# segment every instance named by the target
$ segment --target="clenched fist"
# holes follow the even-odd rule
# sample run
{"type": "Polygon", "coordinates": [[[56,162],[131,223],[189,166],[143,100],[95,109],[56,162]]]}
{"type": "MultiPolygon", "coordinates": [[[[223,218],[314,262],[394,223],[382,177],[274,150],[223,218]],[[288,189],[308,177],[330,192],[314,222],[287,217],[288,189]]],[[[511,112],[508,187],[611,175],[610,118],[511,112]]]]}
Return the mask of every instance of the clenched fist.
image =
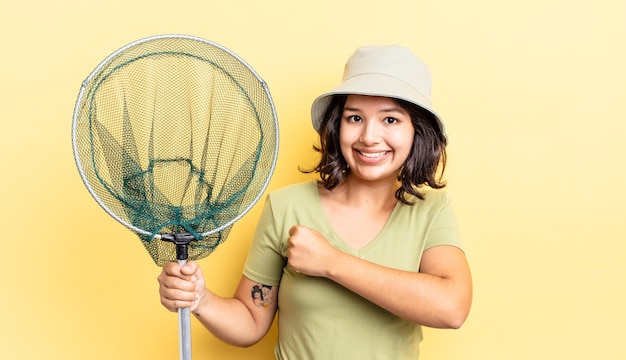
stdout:
{"type": "Polygon", "coordinates": [[[327,277],[329,269],[340,250],[335,249],[326,239],[322,234],[315,230],[301,225],[295,225],[289,229],[288,250],[288,264],[295,270],[299,272],[310,276],[327,277]]]}

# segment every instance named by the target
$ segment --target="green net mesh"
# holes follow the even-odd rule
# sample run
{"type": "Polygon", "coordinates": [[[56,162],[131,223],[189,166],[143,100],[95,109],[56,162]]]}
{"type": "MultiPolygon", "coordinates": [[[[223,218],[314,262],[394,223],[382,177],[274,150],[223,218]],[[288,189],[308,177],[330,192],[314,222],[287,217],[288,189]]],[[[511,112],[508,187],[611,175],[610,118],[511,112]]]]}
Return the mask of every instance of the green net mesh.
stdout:
{"type": "Polygon", "coordinates": [[[254,205],[266,187],[275,166],[278,142],[277,122],[274,108],[267,86],[246,63],[227,49],[202,39],[183,36],[160,36],[139,41],[122,48],[103,61],[83,83],[75,109],[73,128],[73,143],[75,158],[83,181],[95,199],[110,215],[135,232],[157,265],[176,260],[176,248],[171,242],[162,240],[160,234],[190,233],[194,239],[188,246],[188,259],[195,260],[207,256],[226,239],[233,224],[254,205]]]}

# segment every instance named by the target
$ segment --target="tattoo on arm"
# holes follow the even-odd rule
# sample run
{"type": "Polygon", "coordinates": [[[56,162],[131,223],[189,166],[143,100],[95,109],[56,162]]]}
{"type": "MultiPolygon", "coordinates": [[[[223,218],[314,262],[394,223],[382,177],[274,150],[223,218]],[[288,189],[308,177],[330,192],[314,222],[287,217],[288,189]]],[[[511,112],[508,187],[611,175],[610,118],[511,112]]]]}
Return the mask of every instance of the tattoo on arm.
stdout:
{"type": "Polygon", "coordinates": [[[266,310],[274,301],[274,296],[271,292],[273,287],[268,285],[260,284],[261,283],[253,285],[251,289],[251,297],[253,301],[256,306],[265,308],[266,310]]]}

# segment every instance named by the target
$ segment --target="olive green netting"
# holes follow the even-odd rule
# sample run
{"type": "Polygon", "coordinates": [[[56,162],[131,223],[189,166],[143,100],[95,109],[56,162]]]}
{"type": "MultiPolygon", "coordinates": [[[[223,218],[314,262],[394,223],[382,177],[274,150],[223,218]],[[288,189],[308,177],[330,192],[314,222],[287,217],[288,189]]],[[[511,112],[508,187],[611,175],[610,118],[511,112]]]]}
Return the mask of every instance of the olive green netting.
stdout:
{"type": "Polygon", "coordinates": [[[83,84],[75,112],[73,135],[76,160],[83,179],[93,196],[108,213],[136,232],[153,259],[159,266],[168,261],[176,261],[176,246],[156,234],[191,233],[196,240],[188,245],[188,260],[194,260],[207,256],[226,239],[233,223],[255,203],[266,186],[275,164],[278,138],[274,108],[266,86],[240,59],[221,47],[194,38],[178,37],[162,37],[132,44],[106,59],[83,84]]]}

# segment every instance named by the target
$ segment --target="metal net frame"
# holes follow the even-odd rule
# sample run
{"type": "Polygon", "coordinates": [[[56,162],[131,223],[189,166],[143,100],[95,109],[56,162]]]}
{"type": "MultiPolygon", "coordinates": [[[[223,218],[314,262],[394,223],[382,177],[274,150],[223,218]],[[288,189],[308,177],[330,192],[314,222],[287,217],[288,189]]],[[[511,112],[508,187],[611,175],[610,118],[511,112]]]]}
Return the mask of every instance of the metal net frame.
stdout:
{"type": "Polygon", "coordinates": [[[108,214],[137,234],[157,266],[180,258],[179,242],[186,242],[187,259],[194,260],[207,256],[227,238],[233,224],[251,209],[265,190],[275,167],[278,151],[278,125],[275,109],[267,85],[245,61],[229,50],[205,39],[181,35],[163,35],[139,40],[121,48],[102,61],[82,84],[74,113],[72,136],[74,155],[82,180],[95,200],[108,214]]]}
{"type": "MultiPolygon", "coordinates": [[[[245,61],[226,48],[204,39],[183,35],[161,35],[140,40],[122,47],[100,63],[82,84],[75,107],[72,126],[72,145],[76,164],[83,182],[94,199],[109,215],[135,233],[157,265],[176,260],[181,264],[208,256],[219,245],[225,241],[234,223],[247,213],[261,197],[269,182],[277,161],[279,136],[276,112],[267,85],[245,61]]],[[[179,308],[179,327],[180,359],[191,360],[191,333],[189,308],[179,308]]]]}

